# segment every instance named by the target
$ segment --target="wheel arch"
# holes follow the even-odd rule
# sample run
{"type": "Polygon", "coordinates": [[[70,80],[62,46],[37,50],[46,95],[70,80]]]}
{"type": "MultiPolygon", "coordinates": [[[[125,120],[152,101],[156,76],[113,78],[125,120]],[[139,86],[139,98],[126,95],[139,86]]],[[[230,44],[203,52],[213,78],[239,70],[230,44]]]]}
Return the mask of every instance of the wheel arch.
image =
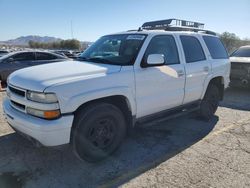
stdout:
{"type": "Polygon", "coordinates": [[[101,98],[91,100],[80,105],[74,112],[74,119],[71,130],[71,139],[72,141],[72,136],[75,126],[75,122],[78,111],[79,112],[83,110],[92,105],[94,105],[98,103],[106,103],[111,104],[119,108],[123,114],[127,125],[127,131],[129,134],[134,125],[134,119],[132,113],[132,108],[131,104],[129,100],[126,96],[122,95],[112,95],[114,96],[109,96],[101,98]]]}
{"type": "Polygon", "coordinates": [[[203,98],[206,92],[208,87],[209,87],[210,84],[213,84],[217,86],[219,90],[220,94],[220,100],[223,100],[225,83],[225,80],[223,76],[214,76],[216,77],[212,77],[206,84],[206,86],[203,92],[202,98],[203,98]]]}

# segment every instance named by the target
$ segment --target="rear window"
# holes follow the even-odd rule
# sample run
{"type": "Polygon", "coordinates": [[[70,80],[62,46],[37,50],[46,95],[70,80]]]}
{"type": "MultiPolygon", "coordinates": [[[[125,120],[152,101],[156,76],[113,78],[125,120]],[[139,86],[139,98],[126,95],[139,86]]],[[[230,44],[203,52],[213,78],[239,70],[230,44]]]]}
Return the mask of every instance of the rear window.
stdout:
{"type": "Polygon", "coordinates": [[[199,41],[196,37],[190,36],[180,36],[183,48],[185,55],[186,62],[189,63],[205,60],[206,58],[203,50],[201,45],[199,41]]]}
{"type": "Polygon", "coordinates": [[[219,38],[211,36],[203,36],[203,38],[206,44],[213,59],[226,59],[228,58],[228,54],[224,46],[220,40],[219,38]]]}

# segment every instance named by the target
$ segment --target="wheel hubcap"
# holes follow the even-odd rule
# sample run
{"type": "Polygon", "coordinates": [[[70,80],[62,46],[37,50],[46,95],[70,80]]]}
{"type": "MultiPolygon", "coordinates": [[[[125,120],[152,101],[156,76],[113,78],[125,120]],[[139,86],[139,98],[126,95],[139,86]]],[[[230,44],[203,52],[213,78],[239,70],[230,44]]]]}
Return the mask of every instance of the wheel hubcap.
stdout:
{"type": "Polygon", "coordinates": [[[98,120],[93,126],[90,130],[87,138],[90,140],[93,145],[101,149],[104,149],[108,147],[112,142],[114,138],[115,134],[115,126],[114,121],[109,118],[103,118],[105,119],[98,120]]]}

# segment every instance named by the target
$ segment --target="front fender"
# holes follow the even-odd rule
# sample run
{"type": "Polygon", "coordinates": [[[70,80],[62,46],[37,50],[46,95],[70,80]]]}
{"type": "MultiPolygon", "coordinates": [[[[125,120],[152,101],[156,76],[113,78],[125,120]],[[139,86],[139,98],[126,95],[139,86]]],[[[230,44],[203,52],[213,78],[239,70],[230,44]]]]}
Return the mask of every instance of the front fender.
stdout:
{"type": "Polygon", "coordinates": [[[120,87],[115,87],[104,89],[96,90],[85,92],[72,96],[71,97],[67,99],[62,99],[65,101],[59,101],[62,111],[62,113],[70,113],[74,112],[82,105],[86,103],[94,100],[117,95],[124,96],[127,100],[129,104],[128,104],[131,110],[133,116],[136,112],[136,104],[134,96],[132,90],[128,87],[122,86],[120,87]]]}

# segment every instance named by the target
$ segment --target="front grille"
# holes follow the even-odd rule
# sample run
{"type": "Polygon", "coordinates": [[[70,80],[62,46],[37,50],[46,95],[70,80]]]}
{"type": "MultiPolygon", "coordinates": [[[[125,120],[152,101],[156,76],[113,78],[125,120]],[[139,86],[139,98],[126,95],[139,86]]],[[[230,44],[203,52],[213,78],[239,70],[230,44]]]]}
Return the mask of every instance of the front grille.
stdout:
{"type": "Polygon", "coordinates": [[[25,91],[20,90],[15,88],[11,86],[8,86],[9,90],[13,93],[20,96],[25,97],[25,91]]]}
{"type": "Polygon", "coordinates": [[[250,68],[250,63],[246,63],[236,62],[231,62],[231,67],[237,69],[246,69],[250,68]]]}
{"type": "Polygon", "coordinates": [[[12,105],[13,105],[17,108],[22,110],[23,112],[25,109],[25,105],[23,105],[12,100],[11,101],[12,105]]]}
{"type": "Polygon", "coordinates": [[[231,63],[231,75],[230,73],[231,79],[238,79],[249,78],[250,76],[250,63],[233,62],[232,62],[231,63]]]}
{"type": "Polygon", "coordinates": [[[24,105],[25,103],[25,99],[26,101],[25,97],[26,91],[18,88],[14,86],[10,85],[8,85],[7,92],[7,96],[9,97],[11,106],[15,109],[22,112],[25,112],[26,106],[24,105]]]}

